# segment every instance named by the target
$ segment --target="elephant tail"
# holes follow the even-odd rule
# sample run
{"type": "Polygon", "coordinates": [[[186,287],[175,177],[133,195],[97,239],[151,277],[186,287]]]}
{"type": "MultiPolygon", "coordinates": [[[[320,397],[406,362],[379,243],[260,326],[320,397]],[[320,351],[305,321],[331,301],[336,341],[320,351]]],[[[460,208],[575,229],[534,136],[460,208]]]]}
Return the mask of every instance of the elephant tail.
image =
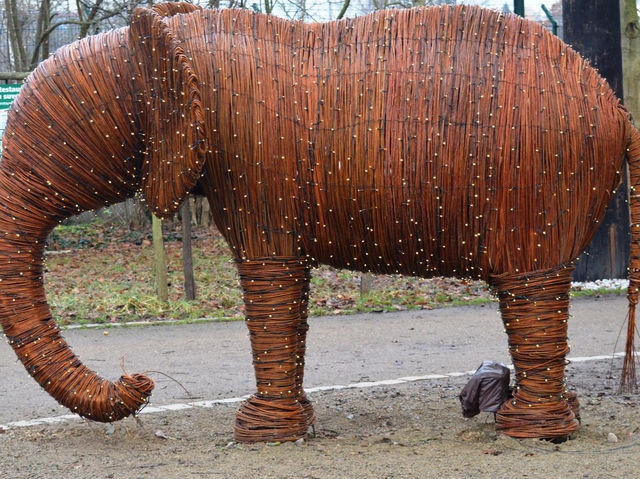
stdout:
{"type": "Polygon", "coordinates": [[[636,355],[634,343],[636,333],[635,314],[640,288],[640,133],[635,127],[631,126],[631,132],[630,141],[627,147],[627,154],[629,173],[629,197],[631,244],[628,293],[629,311],[627,337],[620,389],[622,391],[634,390],[637,388],[635,363],[636,355]]]}

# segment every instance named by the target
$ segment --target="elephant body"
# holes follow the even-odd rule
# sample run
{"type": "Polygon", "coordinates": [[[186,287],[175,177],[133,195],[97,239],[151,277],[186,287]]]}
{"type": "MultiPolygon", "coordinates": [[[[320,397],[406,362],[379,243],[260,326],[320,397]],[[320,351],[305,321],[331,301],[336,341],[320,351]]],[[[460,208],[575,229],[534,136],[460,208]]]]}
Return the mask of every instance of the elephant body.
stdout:
{"type": "Polygon", "coordinates": [[[416,275],[472,276],[488,280],[492,274],[533,271],[570,263],[586,247],[618,181],[630,132],[627,117],[604,80],[577,54],[537,24],[487,10],[463,7],[378,12],[371,16],[326,24],[295,23],[246,11],[222,10],[166,20],[181,41],[199,76],[211,151],[205,178],[216,221],[239,257],[303,256],[312,261],[355,270],[416,275]]]}
{"type": "MultiPolygon", "coordinates": [[[[187,4],[170,3],[136,11],[131,26],[85,39],[62,49],[36,69],[12,107],[3,141],[0,187],[0,321],[20,360],[39,383],[59,401],[85,417],[103,421],[117,420],[136,411],[150,394],[154,382],[142,375],[125,376],[113,384],[90,372],[64,343],[50,314],[42,286],[42,251],[47,233],[63,218],[141,193],[156,215],[170,216],[197,181],[209,199],[215,222],[235,255],[244,291],[258,390],[237,412],[236,437],[240,440],[288,440],[302,437],[315,417],[302,388],[310,269],[316,263],[379,273],[476,277],[489,281],[497,291],[516,369],[516,394],[498,414],[498,428],[515,437],[565,437],[577,428],[577,407],[565,385],[566,327],[571,264],[589,242],[620,179],[627,148],[632,185],[639,185],[640,135],[602,77],[572,50],[540,26],[515,17],[470,6],[381,11],[365,17],[321,24],[307,24],[239,10],[201,10],[187,4]]],[[[637,295],[640,206],[633,195],[632,295],[637,295]]]]}

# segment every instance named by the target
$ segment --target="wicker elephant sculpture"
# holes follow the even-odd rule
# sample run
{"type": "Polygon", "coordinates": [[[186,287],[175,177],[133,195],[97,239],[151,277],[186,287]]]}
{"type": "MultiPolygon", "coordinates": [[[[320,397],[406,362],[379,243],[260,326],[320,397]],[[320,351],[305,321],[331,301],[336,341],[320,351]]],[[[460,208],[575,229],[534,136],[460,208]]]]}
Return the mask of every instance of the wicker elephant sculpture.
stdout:
{"type": "MultiPolygon", "coordinates": [[[[238,441],[293,440],[304,436],[315,415],[302,387],[310,268],[320,263],[355,270],[429,277],[435,275],[481,278],[497,291],[516,373],[515,393],[497,414],[497,429],[515,437],[563,438],[577,429],[575,396],[569,393],[564,376],[571,263],[589,244],[628,158],[632,185],[639,184],[640,135],[604,80],[572,50],[540,26],[512,15],[466,6],[381,11],[359,18],[316,24],[289,21],[244,10],[206,10],[174,2],[136,11],[130,26],[77,41],[60,49],[33,72],[12,106],[3,140],[0,168],[0,320],[12,347],[30,374],[53,397],[78,415],[98,421],[115,421],[136,412],[152,393],[153,381],[143,375],[125,375],[115,382],[106,381],[82,364],[62,338],[44,295],[42,257],[46,235],[65,218],[140,194],[157,216],[172,216],[187,193],[197,185],[209,199],[216,224],[235,255],[245,301],[258,390],[237,411],[235,436],[238,441]]],[[[639,247],[633,242],[631,304],[637,300],[639,247]]],[[[633,238],[638,239],[640,207],[632,194],[633,238]]]]}

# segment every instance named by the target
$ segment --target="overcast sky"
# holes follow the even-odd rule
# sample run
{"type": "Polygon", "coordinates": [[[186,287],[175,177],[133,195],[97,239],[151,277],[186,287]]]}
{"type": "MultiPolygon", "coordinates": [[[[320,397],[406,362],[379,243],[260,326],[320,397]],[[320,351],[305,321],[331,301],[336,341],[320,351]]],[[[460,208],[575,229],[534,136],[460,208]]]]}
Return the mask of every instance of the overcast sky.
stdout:
{"type": "MultiPolygon", "coordinates": [[[[537,14],[542,12],[541,5],[544,4],[548,9],[552,4],[556,3],[556,0],[525,0],[525,10],[527,14],[537,14]]],[[[490,8],[496,8],[501,9],[504,4],[507,3],[513,12],[513,0],[487,0],[484,2],[475,1],[463,2],[464,3],[486,3],[485,7],[486,6],[490,8]]]]}
{"type": "MultiPolygon", "coordinates": [[[[306,21],[323,21],[334,19],[342,7],[343,0],[317,0],[315,1],[307,1],[306,5],[308,16],[306,21]]],[[[558,0],[524,0],[526,15],[536,17],[545,17],[540,5],[544,4],[549,8],[558,0]]],[[[506,3],[513,12],[513,0],[458,0],[458,3],[478,5],[494,9],[502,10],[506,3]]],[[[371,11],[371,2],[367,0],[351,0],[351,4],[347,12],[347,16],[351,17],[358,16],[371,11]]],[[[296,9],[286,2],[278,2],[276,5],[276,10],[291,9],[291,12],[277,11],[273,11],[277,15],[291,18],[297,17],[297,13],[296,9]]]]}
{"type": "MultiPolygon", "coordinates": [[[[464,1],[460,3],[467,3],[486,4],[487,7],[492,8],[501,8],[506,2],[510,7],[513,11],[513,0],[473,0],[469,1],[464,1]]],[[[525,10],[539,10],[542,3],[549,7],[557,0],[525,0],[525,10]]]]}
{"type": "MultiPolygon", "coordinates": [[[[526,15],[531,15],[535,16],[544,15],[540,5],[544,4],[549,9],[557,0],[524,0],[526,15]]],[[[470,0],[461,2],[459,3],[476,4],[481,5],[489,8],[502,9],[505,3],[508,4],[509,8],[513,11],[513,0],[470,0]]]]}

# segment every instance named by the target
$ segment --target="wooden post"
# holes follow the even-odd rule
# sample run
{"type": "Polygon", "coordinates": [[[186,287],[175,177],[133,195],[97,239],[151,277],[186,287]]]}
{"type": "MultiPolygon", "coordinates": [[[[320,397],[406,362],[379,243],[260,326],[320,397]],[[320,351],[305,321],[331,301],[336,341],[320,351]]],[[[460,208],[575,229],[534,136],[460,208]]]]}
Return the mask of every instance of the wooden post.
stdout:
{"type": "Polygon", "coordinates": [[[193,266],[191,232],[191,217],[190,198],[188,195],[181,206],[182,228],[182,251],[183,261],[184,283],[185,296],[187,300],[194,300],[196,297],[196,289],[193,268],[193,266]]]}
{"type": "Polygon", "coordinates": [[[360,296],[361,298],[367,294],[370,293],[373,288],[373,281],[374,277],[372,273],[366,272],[361,274],[360,279],[360,296]]]}
{"type": "MultiPolygon", "coordinates": [[[[619,98],[623,98],[622,83],[622,62],[620,28],[620,12],[618,3],[607,0],[563,0],[563,39],[595,66],[611,87],[619,98]]],[[[587,281],[604,278],[620,278],[626,276],[630,251],[629,240],[629,213],[627,201],[627,175],[624,167],[622,184],[612,198],[604,218],[589,247],[579,258],[575,265],[574,280],[587,281]]],[[[609,161],[606,157],[601,161],[609,161]]]]}
{"type": "Polygon", "coordinates": [[[167,265],[162,232],[162,221],[154,215],[152,213],[152,234],[154,251],[154,255],[156,290],[158,296],[160,300],[165,302],[168,301],[168,284],[167,265]]]}

